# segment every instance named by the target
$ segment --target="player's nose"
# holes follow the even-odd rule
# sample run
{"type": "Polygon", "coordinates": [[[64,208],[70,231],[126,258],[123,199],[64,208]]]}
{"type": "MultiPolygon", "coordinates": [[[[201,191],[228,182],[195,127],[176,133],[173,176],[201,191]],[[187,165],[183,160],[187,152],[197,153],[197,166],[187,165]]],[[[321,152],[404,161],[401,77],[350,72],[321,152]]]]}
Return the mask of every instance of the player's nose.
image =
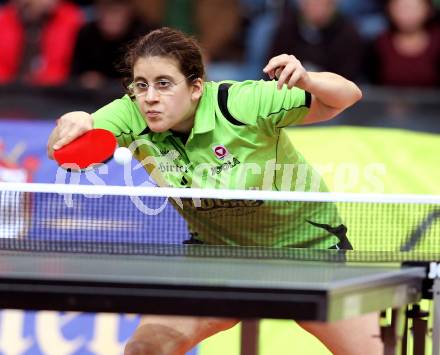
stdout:
{"type": "Polygon", "coordinates": [[[145,101],[148,103],[159,101],[160,96],[156,89],[152,86],[148,86],[147,90],[144,97],[145,101]]]}

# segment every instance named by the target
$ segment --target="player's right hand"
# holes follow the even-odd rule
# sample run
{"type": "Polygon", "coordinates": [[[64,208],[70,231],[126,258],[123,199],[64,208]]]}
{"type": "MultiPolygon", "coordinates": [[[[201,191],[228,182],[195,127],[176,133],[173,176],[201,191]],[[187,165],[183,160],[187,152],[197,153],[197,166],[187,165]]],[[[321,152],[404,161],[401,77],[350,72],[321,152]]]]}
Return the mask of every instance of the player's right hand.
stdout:
{"type": "Polygon", "coordinates": [[[52,148],[55,150],[59,149],[93,128],[93,120],[92,116],[88,113],[80,111],[66,113],[57,120],[56,135],[53,142],[52,148]]]}

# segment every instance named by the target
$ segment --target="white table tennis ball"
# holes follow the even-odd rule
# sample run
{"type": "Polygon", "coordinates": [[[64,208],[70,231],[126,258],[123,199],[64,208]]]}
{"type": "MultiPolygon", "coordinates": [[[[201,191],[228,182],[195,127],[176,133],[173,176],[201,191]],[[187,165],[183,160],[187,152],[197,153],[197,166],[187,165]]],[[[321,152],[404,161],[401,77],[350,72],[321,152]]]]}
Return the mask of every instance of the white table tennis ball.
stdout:
{"type": "Polygon", "coordinates": [[[124,165],[130,162],[132,158],[132,153],[129,148],[124,147],[120,147],[116,149],[113,156],[114,160],[119,164],[124,165]]]}

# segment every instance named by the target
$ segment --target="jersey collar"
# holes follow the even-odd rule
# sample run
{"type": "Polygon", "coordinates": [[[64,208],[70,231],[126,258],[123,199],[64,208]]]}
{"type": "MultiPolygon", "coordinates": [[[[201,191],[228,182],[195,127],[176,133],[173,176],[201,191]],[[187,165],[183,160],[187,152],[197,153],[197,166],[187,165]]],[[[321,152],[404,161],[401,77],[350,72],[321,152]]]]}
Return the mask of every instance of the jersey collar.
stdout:
{"type": "Polygon", "coordinates": [[[212,100],[218,96],[214,93],[217,91],[217,86],[212,82],[205,82],[204,87],[203,94],[198,105],[196,113],[193,131],[194,134],[201,134],[209,132],[215,129],[215,104],[212,100]]]}
{"type": "Polygon", "coordinates": [[[145,135],[150,134],[151,139],[153,143],[163,142],[168,136],[172,135],[172,133],[171,131],[167,131],[159,133],[152,132],[149,128],[148,125],[146,128],[141,131],[139,135],[145,135]]]}

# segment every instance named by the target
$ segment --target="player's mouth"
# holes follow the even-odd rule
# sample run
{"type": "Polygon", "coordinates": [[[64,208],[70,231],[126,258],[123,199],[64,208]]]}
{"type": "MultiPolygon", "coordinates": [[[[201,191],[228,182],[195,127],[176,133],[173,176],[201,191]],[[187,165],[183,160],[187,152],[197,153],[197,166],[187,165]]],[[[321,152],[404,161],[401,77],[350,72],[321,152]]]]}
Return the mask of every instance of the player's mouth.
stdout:
{"type": "Polygon", "coordinates": [[[161,114],[161,112],[160,111],[150,110],[146,112],[146,116],[150,119],[154,119],[159,117],[161,114]]]}

